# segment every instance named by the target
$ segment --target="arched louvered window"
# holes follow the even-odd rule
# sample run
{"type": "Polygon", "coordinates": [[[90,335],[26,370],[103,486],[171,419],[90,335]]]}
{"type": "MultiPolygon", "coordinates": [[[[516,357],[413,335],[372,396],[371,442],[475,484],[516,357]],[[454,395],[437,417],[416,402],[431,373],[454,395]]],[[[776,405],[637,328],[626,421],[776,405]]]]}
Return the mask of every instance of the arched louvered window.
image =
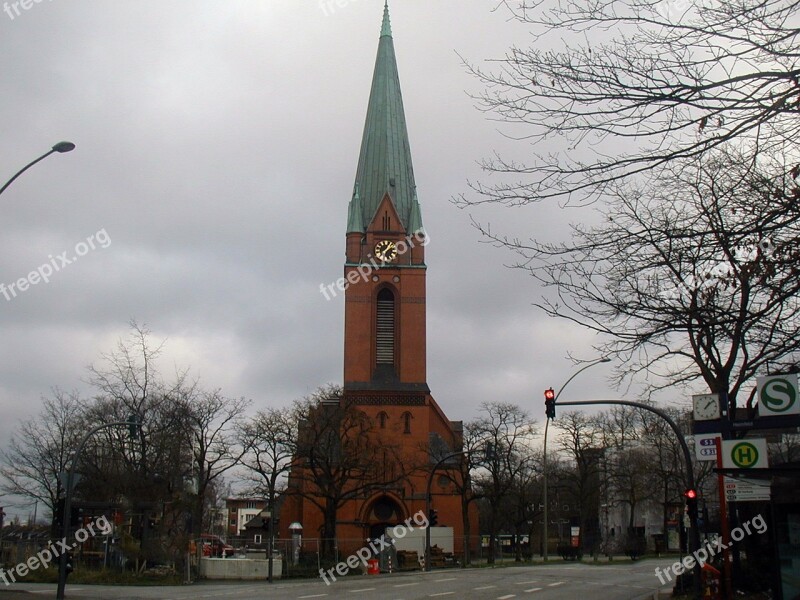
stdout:
{"type": "Polygon", "coordinates": [[[410,412],[404,412],[402,416],[404,428],[403,434],[411,434],[411,422],[412,416],[410,412]]]}
{"type": "Polygon", "coordinates": [[[394,365],[395,357],[395,303],[394,294],[388,289],[383,289],[378,293],[377,300],[376,347],[376,362],[379,366],[383,364],[390,365],[394,365]]]}
{"type": "Polygon", "coordinates": [[[382,430],[386,428],[386,424],[388,417],[388,415],[385,411],[381,411],[378,415],[379,426],[382,430]]]}

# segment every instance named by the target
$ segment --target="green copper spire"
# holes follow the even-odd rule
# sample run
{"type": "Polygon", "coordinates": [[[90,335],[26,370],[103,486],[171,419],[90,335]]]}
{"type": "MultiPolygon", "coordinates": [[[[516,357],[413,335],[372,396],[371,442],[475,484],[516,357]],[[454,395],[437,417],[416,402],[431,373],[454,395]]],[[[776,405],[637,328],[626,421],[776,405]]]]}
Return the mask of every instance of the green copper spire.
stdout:
{"type": "Polygon", "coordinates": [[[381,33],[381,37],[385,36],[392,37],[388,4],[388,0],[386,0],[384,8],[384,12],[381,33]]]}
{"type": "Polygon", "coordinates": [[[384,14],[356,177],[353,196],[349,212],[347,233],[364,232],[372,220],[383,197],[388,193],[392,200],[404,227],[411,233],[422,227],[421,212],[418,204],[409,142],[387,3],[384,8],[384,14]]]}

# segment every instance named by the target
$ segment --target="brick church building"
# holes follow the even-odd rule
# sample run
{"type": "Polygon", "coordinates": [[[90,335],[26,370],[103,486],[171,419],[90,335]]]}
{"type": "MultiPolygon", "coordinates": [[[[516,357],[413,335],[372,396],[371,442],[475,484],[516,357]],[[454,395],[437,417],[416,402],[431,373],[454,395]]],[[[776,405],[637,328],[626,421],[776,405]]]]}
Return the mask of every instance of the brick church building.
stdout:
{"type": "MultiPolygon", "coordinates": [[[[355,408],[370,421],[370,435],[380,447],[393,449],[375,458],[385,463],[373,486],[364,486],[336,511],[336,532],[340,549],[354,545],[360,547],[366,538],[378,537],[389,526],[400,524],[419,511],[425,511],[428,476],[437,459],[461,449],[462,423],[450,421],[431,395],[426,379],[426,289],[425,236],[416,188],[388,10],[385,6],[372,84],[353,193],[348,209],[344,274],[345,288],[344,381],[341,403],[355,408]]],[[[303,493],[286,495],[279,522],[281,537],[287,536],[290,523],[301,523],[304,539],[321,537],[324,511],[308,497],[314,494],[314,477],[309,477],[309,460],[297,460],[289,477],[289,488],[303,493]]],[[[440,470],[433,477],[432,506],[438,513],[439,526],[453,527],[456,554],[463,551],[463,524],[458,469],[440,470]]],[[[474,504],[470,504],[471,535],[477,534],[477,514],[474,504]]]]}

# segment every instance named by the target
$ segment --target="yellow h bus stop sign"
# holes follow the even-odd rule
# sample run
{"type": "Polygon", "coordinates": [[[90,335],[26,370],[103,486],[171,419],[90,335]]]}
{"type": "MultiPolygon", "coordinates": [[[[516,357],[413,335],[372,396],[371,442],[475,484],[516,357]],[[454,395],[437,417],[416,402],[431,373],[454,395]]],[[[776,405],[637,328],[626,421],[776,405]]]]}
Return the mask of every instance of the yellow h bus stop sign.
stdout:
{"type": "Polygon", "coordinates": [[[753,469],[765,468],[769,467],[768,458],[767,443],[765,438],[757,438],[753,439],[733,440],[722,440],[722,468],[753,469]]]}

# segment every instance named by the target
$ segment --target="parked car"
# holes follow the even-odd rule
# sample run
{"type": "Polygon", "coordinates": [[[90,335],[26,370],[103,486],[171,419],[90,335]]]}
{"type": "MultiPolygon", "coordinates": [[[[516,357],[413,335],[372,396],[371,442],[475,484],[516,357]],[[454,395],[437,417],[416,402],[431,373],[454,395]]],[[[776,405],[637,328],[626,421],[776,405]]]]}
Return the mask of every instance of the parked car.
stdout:
{"type": "Polygon", "coordinates": [[[203,557],[213,557],[215,558],[230,557],[234,555],[235,549],[227,543],[224,539],[219,536],[211,534],[201,534],[202,551],[203,557]]]}

